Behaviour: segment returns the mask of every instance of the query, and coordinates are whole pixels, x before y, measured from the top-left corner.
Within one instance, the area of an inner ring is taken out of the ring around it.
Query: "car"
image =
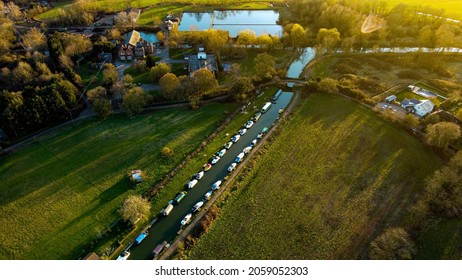
[[[257,134],[257,139],[261,139],[263,135],[264,134],[260,132],[260,133]]]
[[[242,151],[236,158],[235,161],[235,163],[239,163],[241,162],[245,155]]]
[[[254,146],[248,146],[244,148],[243,151],[244,154],[248,154],[251,150],[253,147]]]
[[[252,146],[256,146],[256,145],[258,141],[258,139],[253,139],[255,140],[252,140],[251,144]]]
[[[204,196],[203,199],[205,200],[209,200],[213,192],[212,191],[208,191]]]
[[[228,150],[225,149],[220,150],[217,154],[219,157],[223,157],[223,156],[226,152]]]
[[[237,163],[233,162],[235,163],[233,163],[229,166],[227,170],[229,171],[227,172],[232,172],[235,168],[237,165]]]
[[[225,149],[230,149],[233,144],[233,141],[229,141],[231,142],[226,143],[224,146]]]
[[[194,213],[196,212],[203,206],[204,202],[202,201],[201,201],[197,203],[192,207],[191,212]]]
[[[250,129],[253,125],[255,123],[251,120],[247,121],[247,122],[245,126],[246,129]]]
[[[192,213],[190,213],[186,215],[181,222],[181,225],[184,226],[189,223],[192,217]]]
[[[194,176],[195,179],[200,180],[204,175],[204,171],[199,171],[201,172],[196,173]]]
[[[255,122],[257,122],[261,116],[262,115],[261,112],[258,112],[254,115],[253,120]]]
[[[146,231],[143,231],[135,240],[134,245],[138,245],[150,234]]]
[[[241,134],[241,136],[245,134],[247,131],[247,129],[243,128],[244,129],[240,129],[238,132],[240,136]]]
[[[183,191],[179,193],[174,199],[173,204],[177,204],[176,205],[180,203],[183,198],[184,200],[184,198],[187,194],[187,192],[185,191]]]
[[[268,129],[267,127],[264,127],[261,132],[264,134],[265,133],[269,130]]]
[[[235,143],[240,139],[240,135],[239,134],[237,134],[235,135],[231,138],[231,140],[234,144]]]
[[[213,184],[211,189],[213,190],[211,191],[217,190],[219,189],[222,182],[220,179],[219,181],[218,181]]]
[[[118,257],[116,260],[127,260],[130,255],[130,252],[128,251],[123,251]]]
[[[209,163],[205,164],[203,167],[203,171],[207,172],[207,171],[211,169],[212,165]]]
[[[218,156],[214,156],[211,161],[210,163],[213,165],[217,163],[221,158]]]
[[[198,183],[198,180],[196,179],[195,179],[191,180],[191,181],[187,183],[188,188],[191,189]]]

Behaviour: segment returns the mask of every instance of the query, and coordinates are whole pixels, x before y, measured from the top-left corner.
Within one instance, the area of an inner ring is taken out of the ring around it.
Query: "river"
[[[180,222],[191,210],[194,205],[201,200],[205,193],[209,191],[213,183],[224,178],[228,174],[227,169],[229,165],[233,162],[236,157],[243,149],[251,144],[251,142],[264,127],[269,127],[275,122],[279,115],[279,109],[284,108],[288,105],[293,95],[293,92],[283,92],[275,104],[273,104],[269,111],[262,115],[260,119],[241,137],[239,141],[232,146],[221,159],[218,163],[213,166],[194,187],[193,189],[189,190],[187,196],[179,203],[167,217],[160,217],[158,221],[149,229],[149,235],[140,245],[131,247],[129,259],[140,260],[151,259],[151,252],[156,246],[164,241],[170,242],[174,240],[180,228]],[[223,142],[229,141],[228,139],[224,139]],[[250,114],[249,119],[253,116]]]

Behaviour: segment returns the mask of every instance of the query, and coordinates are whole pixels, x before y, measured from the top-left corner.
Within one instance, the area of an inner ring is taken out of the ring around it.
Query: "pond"
[[[157,43],[160,41],[157,38],[156,34],[153,33],[140,31],[140,37],[147,41],[147,42],[152,43]]]
[[[315,54],[315,52],[313,48],[305,48],[303,52],[298,59],[291,64],[288,70],[287,74],[287,78],[292,78],[296,79],[300,76],[303,71],[304,67],[314,58]]]
[[[273,10],[233,10],[231,11],[217,11],[205,13],[183,13],[179,28],[180,31],[202,30],[206,30],[210,28],[229,31],[230,37],[236,37],[240,31],[247,30],[253,30],[257,35],[266,34],[281,36],[282,34],[282,27],[277,24],[279,13]]]

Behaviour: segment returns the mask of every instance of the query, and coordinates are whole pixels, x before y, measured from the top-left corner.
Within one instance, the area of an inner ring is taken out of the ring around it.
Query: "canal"
[[[243,149],[251,144],[251,142],[264,127],[270,128],[279,116],[279,109],[285,109],[293,96],[293,92],[283,92],[275,104],[273,104],[269,111],[261,116],[261,118],[241,137],[239,141],[232,146],[226,153],[202,178],[193,189],[189,190],[187,195],[173,210],[167,217],[160,217],[158,221],[149,229],[149,235],[140,245],[131,247],[129,259],[140,260],[152,259],[151,252],[156,246],[164,241],[170,242],[174,240],[180,228],[180,221],[190,212],[192,207],[198,202],[201,201],[204,194],[210,190],[213,183],[224,178],[228,174],[227,169],[229,165],[233,162],[236,157]],[[254,115],[249,115],[249,119],[253,116]]]

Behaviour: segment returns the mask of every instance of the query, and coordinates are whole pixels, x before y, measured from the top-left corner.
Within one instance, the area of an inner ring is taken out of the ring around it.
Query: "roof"
[[[423,101],[419,104],[421,108],[427,112],[431,112],[433,110],[434,106],[434,104],[429,100],[421,100]]]
[[[92,252],[88,254],[82,259],[85,260],[101,260],[100,257],[94,252]]]
[[[188,60],[189,68],[190,73],[191,73],[202,68],[205,68],[213,72],[217,71],[217,67],[216,56],[213,54],[207,54],[205,58],[200,57],[199,58],[197,54],[194,54],[190,55]]]
[[[137,42],[141,40],[140,39],[141,37],[139,32],[135,30],[133,30],[125,35],[126,43],[133,46],[136,46]]]

